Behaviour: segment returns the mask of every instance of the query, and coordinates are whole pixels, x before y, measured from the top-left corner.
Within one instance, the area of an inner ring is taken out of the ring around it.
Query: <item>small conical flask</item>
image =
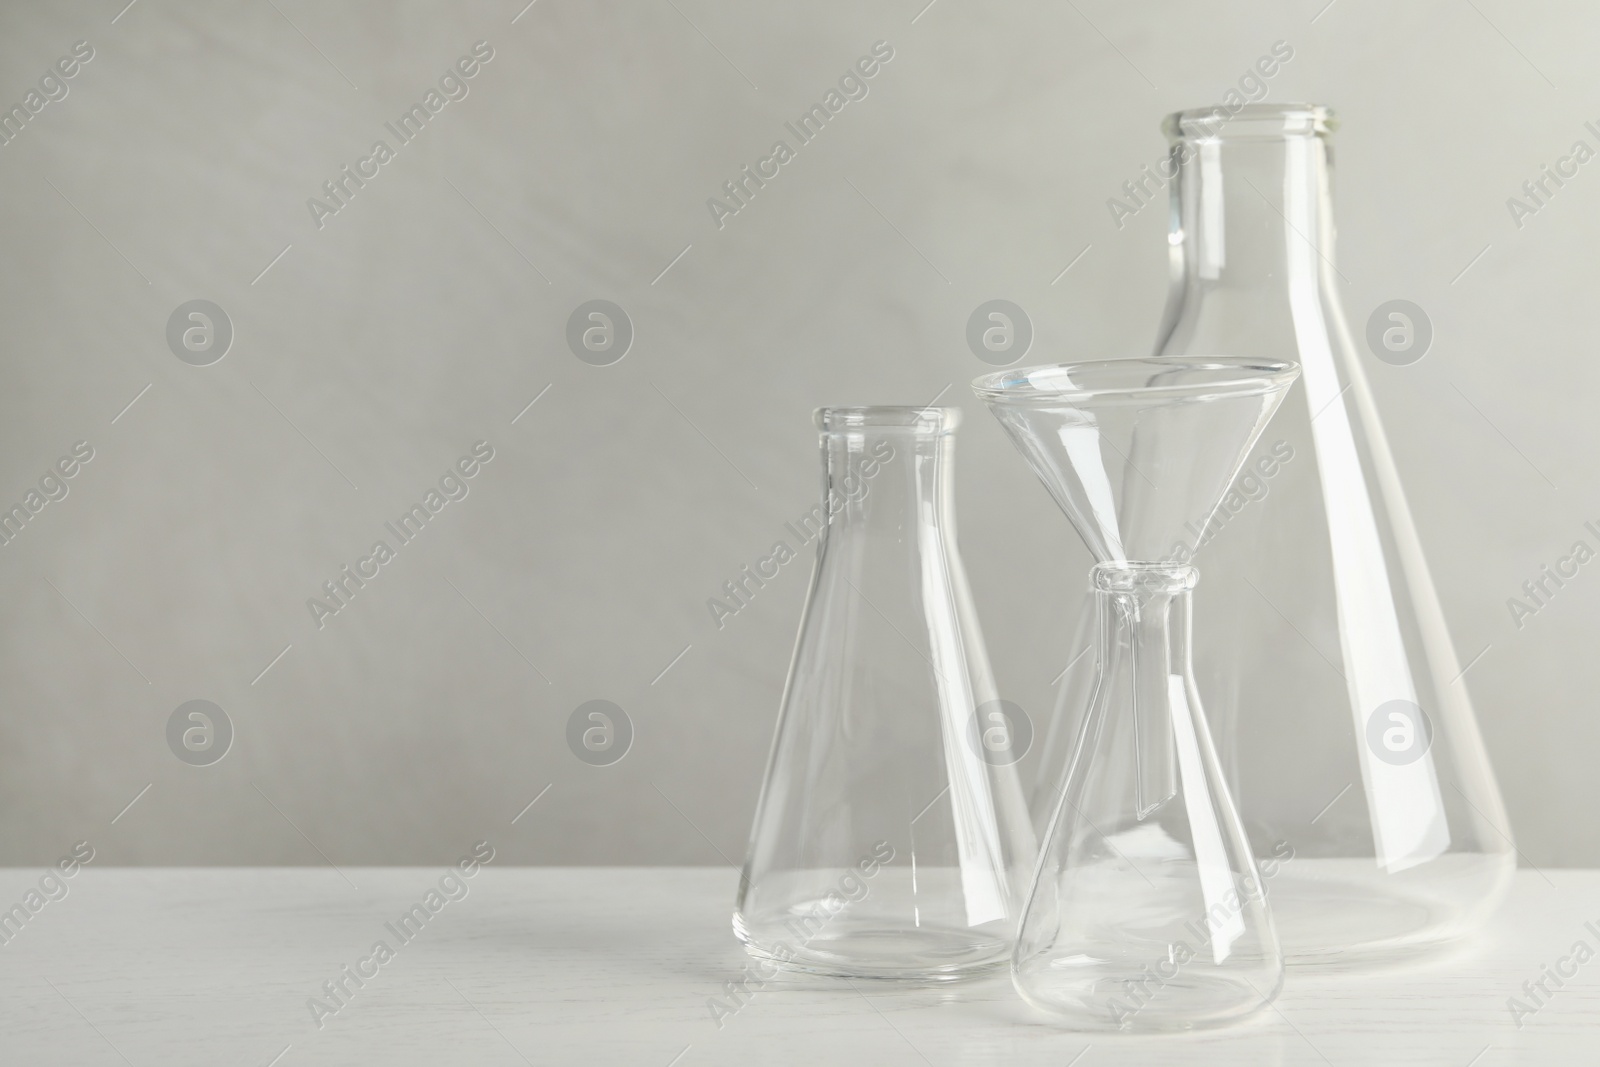
[[[1221,1025],[1265,1008],[1282,984],[1283,962],[1256,864],[1222,776],[1194,678],[1190,654],[1190,593],[1200,576],[1195,567],[1166,553],[1190,522],[1205,525],[1296,373],[1293,364],[1211,357],[1185,361],[1117,360],[1029,369],[982,377],[974,385],[1099,561],[1090,573],[1097,618],[1095,685],[1058,792],[1013,959],[1012,979],[1025,1000],[1077,1029],[1131,1031],[1179,1030]]]
[[[785,548],[816,540],[815,563],[734,912],[733,929],[753,957],[791,969],[832,976],[953,980],[1004,965],[1013,946],[1022,893],[1037,855],[1016,764],[1026,750],[1025,725],[997,692],[956,545],[951,490],[953,435],[961,413],[955,408],[859,407],[817,411],[824,481],[822,503],[786,526]]]
[[[1271,884],[1275,915],[1289,962],[1341,967],[1407,957],[1472,931],[1502,896],[1516,863],[1509,824],[1473,712],[1464,657],[1457,657],[1367,377],[1414,374],[1403,365],[1426,352],[1428,324],[1415,305],[1377,308],[1366,332],[1352,335],[1339,297],[1330,184],[1334,115],[1322,106],[1264,105],[1179,112],[1164,122],[1172,146],[1171,293],[1155,354],[1180,360],[1212,351],[1297,360],[1303,372],[1226,505],[1200,534],[1205,581],[1196,592],[1201,676],[1224,766],[1256,856],[1278,862]]]

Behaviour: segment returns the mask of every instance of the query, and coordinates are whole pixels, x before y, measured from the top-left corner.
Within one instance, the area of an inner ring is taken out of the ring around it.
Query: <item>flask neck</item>
[[[1127,651],[1140,672],[1149,671],[1149,680],[1157,684],[1149,695],[1153,698],[1166,692],[1170,676],[1187,676],[1191,667],[1190,621],[1193,590],[1200,576],[1197,567],[1174,563],[1100,563],[1091,570],[1091,583],[1099,606],[1103,662],[1116,665],[1120,652]]]
[[[1190,627],[1191,592],[1198,580],[1198,569],[1186,565],[1142,563],[1130,564],[1101,563],[1090,572],[1100,617],[1100,654],[1102,697],[1111,716],[1131,718],[1135,767],[1134,783],[1137,819],[1144,820],[1177,792],[1179,780],[1172,720],[1188,700],[1187,691],[1192,675]]]
[[[1254,125],[1221,127],[1214,136],[1181,123],[1168,124],[1173,143],[1167,169],[1176,172],[1170,186],[1171,208],[1169,219],[1170,291],[1157,353],[1196,352],[1210,344],[1228,344],[1229,354],[1258,355],[1256,351],[1235,351],[1239,337],[1253,337],[1264,351],[1282,352],[1281,344],[1292,337],[1294,304],[1333,292],[1336,274],[1330,189],[1330,151],[1326,129],[1318,125],[1267,134]]]
[[[821,540],[868,536],[887,545],[918,537],[924,530],[948,531],[953,523],[951,484],[954,427],[959,419],[959,409],[875,409],[896,413],[886,416],[841,422],[836,414],[843,409],[826,409],[818,415],[823,482],[823,498],[811,514]]]

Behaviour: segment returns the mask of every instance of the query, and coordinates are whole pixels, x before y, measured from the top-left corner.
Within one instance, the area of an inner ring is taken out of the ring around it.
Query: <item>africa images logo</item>
[[[325,629],[326,619],[340,613],[368,583],[380,575],[383,568],[398,557],[399,549],[413,542],[424,529],[450,502],[464,500],[470,492],[470,483],[495,456],[494,448],[487,440],[480,440],[473,445],[470,455],[463,456],[438,479],[438,488],[429,488],[418,503],[413,505],[396,520],[384,522],[384,528],[396,541],[392,547],[386,538],[375,541],[369,553],[357,559],[353,568],[347,563],[333,578],[324,582],[322,588],[325,598],[309,597],[305,603],[318,630]]]
[[[480,40],[472,46],[471,54],[463,56],[439,78],[437,88],[431,87],[393,122],[385,122],[385,128],[395,137],[395,147],[382,138],[373,143],[368,155],[357,159],[354,170],[347,164],[332,179],[323,183],[322,192],[326,199],[308,198],[307,207],[318,230],[326,225],[326,218],[339,213],[365,184],[379,175],[382,168],[396,158],[398,149],[418,137],[432,118],[442,112],[448,103],[465,99],[470,93],[470,82],[496,54],[487,41]]]
[[[79,40],[72,47],[70,54],[61,56],[38,80],[36,89],[29,89],[19,103],[6,108],[0,104],[0,148],[8,145],[22,133],[28,124],[36,119],[50,103],[64,100],[70,92],[69,83],[95,55],[94,47],[85,40]]]
[[[869,483],[896,455],[892,445],[880,440],[866,453],[852,460],[846,473],[837,486],[829,487],[826,499],[795,520],[784,524],[784,529],[801,546],[823,536],[832,517],[852,504],[859,504],[868,495]],[[756,593],[779,575],[782,567],[798,557],[798,552],[783,538],[772,545],[768,555],[758,558],[753,566],[745,564],[735,577],[723,583],[722,590],[727,600],[714,596],[707,599],[706,605],[712,621],[720,631],[724,626],[726,619],[739,613],[753,601]]]
[[[869,83],[895,55],[892,45],[883,39],[873,43],[870,54],[859,58],[838,80],[836,88],[830,88],[819,103],[814,104],[794,121],[783,124],[795,140],[795,146],[780,138],[774,142],[768,155],[757,160],[753,166],[745,164],[736,177],[723,183],[723,194],[728,198],[711,197],[706,201],[712,220],[721,231],[728,217],[738,214],[769,181],[777,178],[783,166],[797,158],[797,150],[816,138],[831,119],[841,113],[848,103],[865,99],[870,90]]]

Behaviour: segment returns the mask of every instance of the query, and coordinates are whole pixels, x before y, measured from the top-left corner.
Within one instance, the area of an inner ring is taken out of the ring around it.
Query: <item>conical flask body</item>
[[[952,408],[831,408],[818,411],[824,476],[822,502],[786,527],[786,544],[815,543],[816,560],[735,909],[734,930],[752,956],[798,970],[847,977],[953,980],[1004,965],[1014,942],[1021,900],[1037,856],[1017,769],[1032,730],[996,689],[956,544],[951,493],[953,434],[960,412]]]
[[[1012,979],[1025,1000],[1076,1029],[1136,1032],[1194,1029],[1222,1025],[1255,1013],[1269,1004],[1282,983],[1283,963],[1259,873],[1223,780],[1189,664],[1189,592],[1198,577],[1194,567],[1173,564],[1097,565],[1093,572],[1097,622],[1096,684],[1054,812],[1015,952]],[[1147,715],[1162,714],[1159,759],[1146,726]],[[1173,778],[1170,787],[1151,795],[1152,766]]]
[[[1304,373],[1203,535],[1197,561],[1207,577],[1196,593],[1199,686],[1207,701],[1221,758],[1255,855],[1282,867],[1271,886],[1276,921],[1289,960],[1335,966],[1411,956],[1469,932],[1501,897],[1515,864],[1510,829],[1468,696],[1468,677],[1452,643],[1367,378],[1406,371],[1356,347],[1339,300],[1329,185],[1331,114],[1319,107],[1253,105],[1232,116],[1221,110],[1177,113],[1166,121],[1172,145],[1172,291],[1155,355],[1187,358],[1214,351],[1296,360]],[[1424,327],[1403,310],[1379,343],[1405,346]]]

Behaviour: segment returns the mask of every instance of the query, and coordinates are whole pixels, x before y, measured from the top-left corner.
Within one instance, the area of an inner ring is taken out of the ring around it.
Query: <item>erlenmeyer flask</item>
[[[1460,935],[1481,921],[1503,893],[1515,864],[1508,822],[1472,711],[1463,675],[1337,291],[1329,181],[1331,111],[1311,105],[1251,105],[1235,114],[1214,108],[1171,115],[1163,126],[1172,143],[1171,293],[1156,355],[1178,357],[1215,351],[1298,360],[1304,373],[1241,481],[1239,498],[1213,520],[1200,561],[1208,578],[1196,595],[1201,638],[1201,690],[1209,700],[1218,747],[1255,854],[1284,861],[1270,883],[1275,916],[1289,961],[1347,964],[1408,955]]]
[[[1200,575],[1194,566],[1161,558],[1191,525],[1203,528],[1295,375],[1294,365],[1209,356],[1186,361],[1118,360],[1031,369],[982,377],[974,385],[1100,562],[1091,571],[1098,618],[1095,685],[1059,794],[1013,957],[1013,981],[1026,1000],[1081,1029],[1168,1030],[1220,1025],[1265,1007],[1281,985],[1283,964],[1258,872],[1221,774],[1190,664],[1190,592]]]
[[[999,699],[956,546],[951,485],[952,434],[961,416],[956,408],[866,407],[818,410],[824,480],[822,503],[785,527],[796,543],[816,538],[816,560],[734,913],[734,931],[752,956],[795,969],[844,977],[955,979],[1005,964],[1014,941],[1021,896],[1037,856],[1015,763],[1026,753],[1011,708]]]

